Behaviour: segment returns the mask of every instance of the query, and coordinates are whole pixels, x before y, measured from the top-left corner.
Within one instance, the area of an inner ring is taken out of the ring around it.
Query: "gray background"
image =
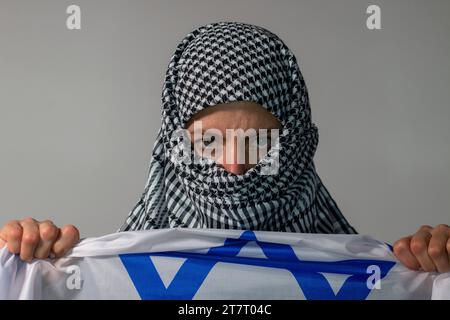
[[[38,219],[50,218],[60,225],[70,223],[77,225],[84,237],[113,232],[120,226],[143,190],[152,146],[160,121],[160,96],[165,69],[175,47],[184,35],[200,25],[221,20],[232,20],[261,25],[279,35],[296,54],[309,89],[314,122],[319,126],[320,141],[315,160],[319,173],[345,215],[360,233],[369,234],[388,242],[412,232],[422,224],[450,223],[450,42],[450,1],[360,1],[283,1],[279,0],[199,1],[124,1],[34,1],[0,0],[0,225],[10,219],[32,216]],[[66,30],[66,7],[76,3],[82,8],[82,30]],[[366,8],[370,3],[381,6],[382,30],[366,29]]]

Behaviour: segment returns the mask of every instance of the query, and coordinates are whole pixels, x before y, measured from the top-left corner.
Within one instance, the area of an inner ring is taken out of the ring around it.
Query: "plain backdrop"
[[[160,122],[160,100],[163,78],[170,56],[183,36],[200,25],[220,21],[239,21],[263,26],[280,36],[296,55],[309,90],[313,119],[319,128],[320,140],[315,159],[318,172],[344,214],[360,233],[372,235],[384,241],[393,241],[416,230],[422,224],[450,223],[450,1],[400,0],[393,1],[335,0],[288,1],[284,0],[156,0],[36,1],[0,0],[0,225],[11,219],[33,216],[38,219],[51,219],[60,225],[70,223],[78,226],[83,237],[102,235],[117,230],[143,191],[152,147]],[[72,3],[81,6],[81,30],[67,30],[66,25],[66,8]],[[381,7],[381,30],[368,30],[366,9],[372,3]]]

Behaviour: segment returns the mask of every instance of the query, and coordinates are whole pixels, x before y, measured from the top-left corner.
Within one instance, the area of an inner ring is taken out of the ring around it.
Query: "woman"
[[[357,233],[345,219],[315,171],[313,160],[318,141],[318,130],[311,121],[308,92],[294,55],[276,35],[260,27],[239,23],[212,23],[199,28],[188,34],[178,46],[169,64],[162,95],[162,122],[153,151],[149,174],[143,194],[127,218],[120,231],[175,227],[252,229],[291,232],[332,233]],[[10,252],[19,253],[22,259],[45,258],[52,252],[58,257],[63,255],[79,241],[78,229],[70,225],[59,229],[50,221],[39,222],[29,218],[7,223],[0,231],[0,245],[7,245]],[[399,260],[410,268],[443,272],[450,271],[450,228],[444,224],[434,228],[424,225],[414,235],[403,238],[395,243],[394,251]],[[256,141],[258,151],[267,147],[264,152],[257,154],[257,161],[237,161],[250,154],[251,144]],[[240,130],[257,133],[249,136],[227,135],[229,131]],[[259,133],[273,132],[260,140]]]

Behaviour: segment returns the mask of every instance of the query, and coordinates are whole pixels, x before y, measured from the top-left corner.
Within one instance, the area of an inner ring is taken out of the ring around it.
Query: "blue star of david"
[[[288,270],[294,276],[306,299],[355,299],[359,300],[366,299],[371,290],[367,285],[368,274],[366,269],[373,264],[380,268],[380,279],[384,278],[396,262],[377,260],[348,260],[328,262],[320,261],[303,261],[298,258],[290,245],[259,241],[253,231],[244,231],[238,239],[229,238],[225,240],[224,245],[210,248],[207,253],[173,252],[123,254],[119,256],[142,300],[143,299],[178,299],[182,300],[193,299],[205,279],[216,263],[221,262]],[[167,288],[164,284],[150,256],[186,258]],[[249,242],[255,242],[260,247],[267,258],[255,258],[238,256],[241,249]],[[350,275],[336,294],[325,277],[322,273],[329,273]]]

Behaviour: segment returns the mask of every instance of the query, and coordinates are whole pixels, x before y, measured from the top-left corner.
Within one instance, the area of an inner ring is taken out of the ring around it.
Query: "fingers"
[[[450,271],[450,262],[449,255],[447,249],[447,244],[449,240],[450,233],[448,225],[439,225],[430,232],[432,236],[430,240],[428,250],[428,254],[439,272],[446,272]]]
[[[394,244],[394,252],[398,259],[409,268],[416,270],[420,268],[427,272],[432,272],[436,271],[441,272],[450,272],[450,228],[448,225],[442,224],[433,228],[429,226],[423,226],[412,236],[401,239]]]
[[[60,231],[57,239],[52,248],[52,252],[54,253],[57,258],[61,257],[67,253],[80,239],[79,232],[77,228],[72,225],[67,225],[62,227]]]
[[[419,262],[411,251],[410,249],[410,245],[412,237],[413,236],[409,236],[401,239],[394,243],[393,250],[394,248],[394,253],[399,260],[407,267],[414,270],[419,270],[420,266],[421,267]]]
[[[35,250],[39,243],[40,239],[39,225],[37,221],[31,218],[26,219],[22,220],[21,225],[23,229],[22,238],[20,249],[20,256],[22,260],[26,261],[30,261],[33,259]]]
[[[0,229],[0,249],[6,245],[9,251],[14,254],[20,254],[20,258],[25,261],[30,261],[34,258],[44,259],[48,257],[52,251],[56,257],[61,257],[77,243],[79,242],[80,238],[78,229],[71,225],[67,225],[60,229],[55,226],[50,220],[39,222],[31,218],[28,218],[20,221],[15,220],[8,222],[4,227]]]
[[[428,247],[432,236],[431,232],[432,228],[429,226],[422,226],[413,236],[411,240],[411,244],[410,245],[411,251],[415,256],[419,262],[423,270],[427,272],[431,272],[436,271],[436,267],[428,253]]]
[[[22,227],[19,222],[20,221],[15,220],[8,222],[1,230],[0,234],[0,238],[4,241],[5,241],[9,251],[14,254],[18,254],[20,252],[22,236],[22,231],[23,233]]]
[[[57,238],[59,233],[59,229],[50,221],[46,220],[39,224],[39,230],[40,240],[38,245],[34,253],[34,256],[39,259],[44,259],[48,257],[50,253],[52,247]]]

